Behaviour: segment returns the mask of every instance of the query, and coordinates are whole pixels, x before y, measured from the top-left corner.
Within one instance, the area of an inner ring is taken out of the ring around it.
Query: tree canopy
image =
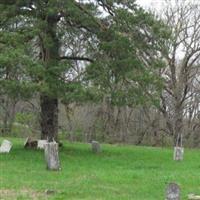
[[[27,98],[34,94],[40,94],[41,110],[41,120],[42,138],[46,138],[50,140],[56,139],[58,127],[58,98],[69,103],[74,101],[99,100],[106,96],[108,96],[112,104],[133,106],[135,104],[139,104],[154,101],[158,95],[162,85],[161,79],[156,75],[159,68],[164,65],[159,56],[159,48],[163,41],[168,38],[170,34],[162,22],[155,19],[153,16],[137,6],[134,1],[130,0],[122,1],[116,0],[80,1],[54,0],[0,0],[1,21],[0,26],[0,70],[1,92],[14,97]]]

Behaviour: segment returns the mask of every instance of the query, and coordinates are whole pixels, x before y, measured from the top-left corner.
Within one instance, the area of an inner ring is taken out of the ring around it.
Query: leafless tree
[[[175,144],[179,145],[183,133],[184,121],[188,118],[189,112],[192,108],[190,104],[197,94],[194,91],[194,82],[198,76],[199,72],[197,66],[200,60],[200,6],[196,3],[189,3],[185,1],[181,1],[177,0],[175,3],[171,1],[167,1],[167,6],[163,13],[162,17],[171,31],[172,37],[167,41],[163,45],[161,49],[161,53],[164,60],[166,64],[166,68],[164,68],[159,72],[164,79],[165,83],[164,90],[161,96],[161,104],[160,109],[166,121],[166,131],[173,135]]]

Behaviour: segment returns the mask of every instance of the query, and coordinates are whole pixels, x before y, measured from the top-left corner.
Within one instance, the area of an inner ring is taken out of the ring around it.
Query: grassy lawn
[[[58,172],[51,172],[46,170],[45,165],[43,152],[38,150],[27,150],[23,149],[23,140],[17,139],[9,138],[14,144],[10,154],[0,154],[0,199],[17,199],[21,200],[36,199],[76,200],[80,199],[95,200],[147,200],[163,200],[166,186],[169,183],[174,181],[180,185],[181,189],[182,199],[186,199],[188,193],[196,193],[200,195],[200,150],[185,150],[185,157],[183,162],[176,162],[172,160],[172,149],[166,149],[146,147],[127,146],[107,145],[103,145],[103,151],[100,155],[95,155],[91,152],[89,144],[71,143],[66,142],[60,150],[60,157],[62,170]],[[48,189],[56,192],[48,195],[44,191]],[[4,139],[0,137],[0,142]]]

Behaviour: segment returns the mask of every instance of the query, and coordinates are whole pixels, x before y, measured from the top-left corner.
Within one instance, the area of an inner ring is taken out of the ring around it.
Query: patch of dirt
[[[14,190],[10,189],[0,189],[0,200],[17,200],[21,199],[26,200],[44,200],[48,199],[47,194],[46,196],[45,192],[40,192],[29,189]]]

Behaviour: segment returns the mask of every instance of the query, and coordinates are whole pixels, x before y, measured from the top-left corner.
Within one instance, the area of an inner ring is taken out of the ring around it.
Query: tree
[[[180,1],[176,1],[174,6],[171,1],[167,1],[167,5],[165,10],[162,14],[162,16],[172,33],[172,35],[170,39],[164,43],[161,49],[161,53],[166,63],[166,68],[160,71],[160,75],[164,78],[164,88],[163,92],[161,96],[161,105],[160,110],[164,117],[166,121],[167,127],[167,132],[173,136],[174,140],[174,144],[180,146],[180,144],[184,129],[184,123],[190,114],[191,110],[191,103],[195,105],[193,100],[197,94],[196,86],[197,88],[197,80],[199,75],[199,71],[197,66],[200,60],[200,19],[199,4],[193,3],[188,3]],[[188,110],[188,106],[190,107]]]
[[[133,103],[140,103],[146,101],[143,97],[147,93],[154,93],[160,88],[158,79],[154,77],[154,66],[160,66],[159,60],[155,58],[157,43],[152,44],[152,38],[166,37],[161,30],[162,24],[155,21],[153,17],[137,7],[133,1],[117,1],[119,0],[106,1],[100,0],[96,1],[38,0],[0,0],[1,22],[1,33],[5,36],[8,34],[12,36],[14,42],[20,40],[20,49],[18,57],[19,61],[18,66],[23,69],[21,79],[16,82],[9,83],[7,80],[2,80],[9,85],[19,85],[22,92],[21,96],[29,96],[27,93],[39,92],[40,96],[41,116],[41,123],[42,139],[57,140],[58,124],[58,100],[59,98],[68,103],[77,100],[85,100],[87,95],[93,96],[91,84],[100,89],[95,94],[97,98],[102,97],[106,94],[111,94],[113,103],[119,105],[133,105]],[[77,77],[74,71],[76,63],[88,74],[86,78],[82,79],[82,75]],[[10,57],[4,64],[1,59],[0,61],[3,70],[6,65],[13,65],[13,59]],[[3,36],[0,40],[0,44],[7,46],[10,40]],[[18,44],[12,47],[9,51],[10,54],[16,46],[18,49]],[[77,43],[80,44],[81,48],[78,48]],[[87,88],[91,89],[88,94]]]

